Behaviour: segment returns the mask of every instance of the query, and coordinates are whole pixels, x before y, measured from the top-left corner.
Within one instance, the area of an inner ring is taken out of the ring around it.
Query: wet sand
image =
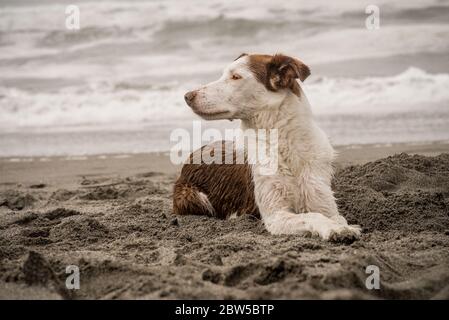
[[[252,299],[313,298],[337,299],[360,298],[415,299],[449,299],[449,145],[445,143],[381,146],[357,146],[341,148],[333,183],[341,213],[352,223],[360,224],[363,229],[363,237],[350,245],[323,242],[318,239],[293,236],[272,236],[265,231],[261,221],[247,216],[225,221],[196,216],[174,217],[171,212],[172,185],[180,168],[171,164],[165,154],[111,155],[107,156],[0,159],[0,298],[63,299],[178,299],[213,299],[236,298]],[[80,290],[70,291],[65,288],[67,265],[77,265],[80,271]],[[380,267],[380,290],[368,290],[365,285],[367,265]]]

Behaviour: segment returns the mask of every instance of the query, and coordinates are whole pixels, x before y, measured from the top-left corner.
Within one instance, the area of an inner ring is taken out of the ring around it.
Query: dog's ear
[[[248,54],[247,53],[243,53],[239,55],[234,61],[238,60],[239,59],[244,56],[248,56]]]
[[[297,83],[294,79],[299,79],[303,81],[310,75],[310,71],[309,67],[299,60],[291,57],[280,54],[277,54],[272,57],[271,61],[267,64],[267,87],[272,88],[272,90],[276,90],[286,88],[290,88],[295,94],[299,93],[299,88]]]

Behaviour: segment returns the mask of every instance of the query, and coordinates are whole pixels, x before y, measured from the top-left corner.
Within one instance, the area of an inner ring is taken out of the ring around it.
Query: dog
[[[332,163],[335,157],[335,152],[326,135],[317,125],[313,119],[311,107],[300,85],[310,74],[310,69],[301,60],[282,54],[269,55],[244,53],[228,66],[218,80],[185,94],[185,101],[194,113],[207,120],[229,119],[241,119],[241,130],[254,129],[277,129],[278,170],[273,174],[260,174],[260,164],[204,164],[193,164],[189,160],[183,166],[181,174],[174,187],[173,202],[173,212],[178,215],[195,214],[221,218],[244,214],[260,216],[268,232],[274,235],[287,234],[295,234],[305,236],[316,236],[328,241],[351,242],[359,238],[361,231],[358,225],[349,225],[344,217],[339,213],[331,186],[333,171]],[[213,152],[220,149],[224,158],[228,148],[216,149],[219,144],[225,146],[228,142],[220,141],[212,145],[204,146],[190,155],[190,160],[208,148]],[[233,159],[236,159],[236,151],[231,149]]]

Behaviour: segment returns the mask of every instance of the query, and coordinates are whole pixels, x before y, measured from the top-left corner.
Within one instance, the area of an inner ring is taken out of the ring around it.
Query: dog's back
[[[259,211],[255,202],[254,193],[254,185],[252,180],[251,167],[247,164],[236,164],[237,152],[233,146],[233,142],[229,141],[216,141],[197,150],[192,153],[187,161],[183,166],[180,176],[176,182],[174,187],[173,204],[173,213],[181,215],[206,215],[224,219],[228,218],[233,215],[239,216],[243,214],[248,214],[259,216]],[[221,159],[221,163],[205,163],[200,155],[207,153],[212,157],[215,157],[215,151],[221,149],[222,154]],[[232,159],[232,164],[225,164],[225,159]],[[195,164],[194,159],[199,159],[201,163]]]

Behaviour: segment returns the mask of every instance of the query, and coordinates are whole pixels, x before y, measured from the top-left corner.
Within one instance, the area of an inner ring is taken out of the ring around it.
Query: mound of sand
[[[71,190],[43,185],[38,187],[10,186],[0,192],[1,205],[0,234],[0,298],[16,297],[45,298],[246,298],[255,299],[310,298],[449,298],[449,154],[433,157],[413,156],[401,154],[362,165],[346,167],[338,171],[333,182],[340,211],[352,223],[360,224],[364,231],[362,239],[350,245],[326,243],[318,239],[290,236],[272,236],[266,232],[260,220],[247,216],[225,221],[198,216],[175,217],[171,213],[171,191],[175,176],[151,172],[118,179],[82,180]],[[64,288],[66,265],[76,265],[80,268],[81,290],[69,291]],[[380,290],[368,290],[365,285],[367,265],[379,266],[381,285]]]

